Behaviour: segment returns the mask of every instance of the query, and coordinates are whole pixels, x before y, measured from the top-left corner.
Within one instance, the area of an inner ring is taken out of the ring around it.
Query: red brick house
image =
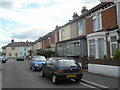
[[[103,58],[104,55],[107,55],[110,59],[113,56],[113,52],[114,54],[116,48],[120,48],[118,46],[118,42],[119,36],[117,32],[119,31],[119,28],[117,20],[118,20],[117,15],[118,15],[117,12],[117,7],[116,3],[112,2],[106,2],[102,3],[98,5],[90,10],[89,11],[86,17],[87,19],[87,42],[88,46],[87,44],[88,50],[88,57],[90,56],[94,56],[96,58]]]

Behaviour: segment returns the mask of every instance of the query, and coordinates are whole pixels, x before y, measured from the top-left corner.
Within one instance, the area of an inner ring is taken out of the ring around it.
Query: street
[[[40,72],[38,71],[32,71],[29,67],[29,60],[23,61],[18,61],[14,60],[10,59],[12,60],[8,60],[6,64],[5,62],[2,66],[2,88],[95,88],[95,87],[88,85],[82,82],[78,83],[76,83],[72,80],[68,81],[70,80],[67,81],[63,80],[65,81],[61,81],[56,85],[51,82],[50,78],[44,77],[40,77]]]

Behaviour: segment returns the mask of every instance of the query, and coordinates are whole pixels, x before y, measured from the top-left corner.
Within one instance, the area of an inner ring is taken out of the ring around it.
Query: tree
[[[37,51],[37,55],[41,55],[46,57],[47,58],[51,57],[54,53],[55,55],[55,52],[51,50],[45,50],[41,49]]]
[[[34,53],[32,52],[34,51],[30,50],[28,52],[30,56]]]

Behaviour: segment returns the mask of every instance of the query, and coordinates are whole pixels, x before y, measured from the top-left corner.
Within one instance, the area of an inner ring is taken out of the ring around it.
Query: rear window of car
[[[58,62],[60,67],[77,67],[77,65],[75,61],[73,60],[59,60]]]
[[[46,58],[43,56],[38,56],[40,57],[35,57],[33,58],[35,62],[36,61],[46,61]]]

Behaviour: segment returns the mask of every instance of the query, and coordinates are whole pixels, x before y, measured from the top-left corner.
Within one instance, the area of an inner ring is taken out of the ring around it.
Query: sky
[[[87,6],[85,7],[89,10],[100,3],[100,0],[0,0],[0,51],[2,51],[1,47],[10,43],[13,38],[15,42],[24,41],[34,41],[52,31],[55,29],[56,25],[61,26],[65,24],[71,20],[74,12],[78,13],[78,15],[81,15],[81,11],[83,6]]]

